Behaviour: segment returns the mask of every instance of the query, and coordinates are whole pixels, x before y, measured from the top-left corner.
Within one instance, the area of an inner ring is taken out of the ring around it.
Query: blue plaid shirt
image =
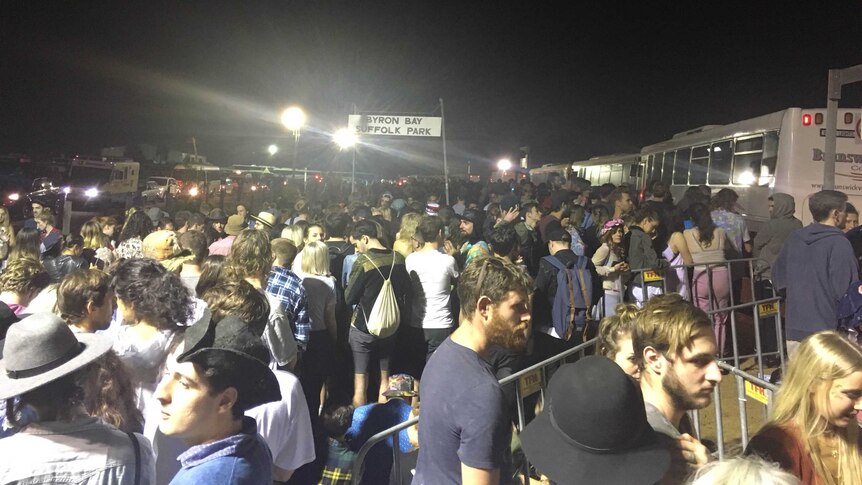
[[[307,348],[311,327],[311,322],[307,312],[307,295],[301,278],[287,268],[274,266],[267,279],[266,293],[272,295],[281,302],[285,314],[292,328],[298,346],[303,351]]]

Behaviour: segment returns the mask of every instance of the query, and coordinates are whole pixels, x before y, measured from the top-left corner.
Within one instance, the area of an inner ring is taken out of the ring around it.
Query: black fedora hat
[[[177,357],[177,362],[188,362],[207,353],[222,353],[230,358],[240,360],[248,366],[249,372],[245,381],[236,384],[249,392],[250,396],[244,396],[250,408],[269,402],[281,400],[279,384],[273,372],[268,366],[270,359],[269,351],[261,338],[253,333],[246,322],[234,316],[226,316],[217,322],[211,318],[211,312],[207,309],[201,319],[187,329],[185,336],[185,351]]]
[[[536,468],[560,485],[571,484],[585,485],[590,484],[613,485],[652,484],[658,482],[669,468],[670,453],[648,423],[641,391],[632,379],[621,370],[618,365],[605,357],[592,356],[559,368],[549,383],[547,395],[549,399],[544,411],[522,431],[521,440],[526,456]]]

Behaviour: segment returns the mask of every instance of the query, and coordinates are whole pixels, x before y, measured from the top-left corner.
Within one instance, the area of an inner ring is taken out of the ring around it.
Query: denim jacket
[[[94,417],[84,416],[70,421],[57,421],[32,423],[13,435],[0,440],[0,483],[44,484],[51,483],[71,483],[89,485],[133,485],[135,481],[135,451],[129,435]],[[140,450],[140,485],[150,485],[155,483],[155,468],[152,448],[148,440],[136,434]]]

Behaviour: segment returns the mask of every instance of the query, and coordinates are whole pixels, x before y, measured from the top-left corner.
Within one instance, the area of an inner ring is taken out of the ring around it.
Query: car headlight
[[[189,195],[192,197],[196,197],[199,193],[199,191],[197,187],[193,187],[189,189]]]
[[[91,189],[87,189],[84,193],[85,196],[91,198],[98,196],[99,192],[96,188],[89,188]]]
[[[18,193],[13,193],[8,195],[8,199],[11,201],[18,201],[20,198],[20,194]]]
[[[69,187],[64,187],[62,190],[64,194],[70,194],[71,190],[71,188]]]

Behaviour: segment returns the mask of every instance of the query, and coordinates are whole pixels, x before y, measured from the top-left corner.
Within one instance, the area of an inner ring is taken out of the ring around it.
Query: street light
[[[356,151],[355,146],[358,141],[357,137],[354,131],[349,128],[343,128],[336,131],[333,137],[333,139],[339,146],[342,151],[348,148],[353,148],[352,155],[351,187],[351,196],[355,191],[355,157]]]
[[[268,146],[267,150],[271,157],[275,155],[278,151],[279,149],[277,145],[272,144]]]
[[[497,163],[497,167],[500,171],[504,172],[509,170],[512,168],[512,164],[511,160],[505,158],[500,160]]]
[[[306,120],[306,116],[303,110],[295,105],[286,109],[281,116],[281,120],[284,126],[294,134],[294,144],[293,148],[294,154],[292,164],[291,181],[292,185],[295,179],[298,147],[298,140],[301,128],[304,126]]]

